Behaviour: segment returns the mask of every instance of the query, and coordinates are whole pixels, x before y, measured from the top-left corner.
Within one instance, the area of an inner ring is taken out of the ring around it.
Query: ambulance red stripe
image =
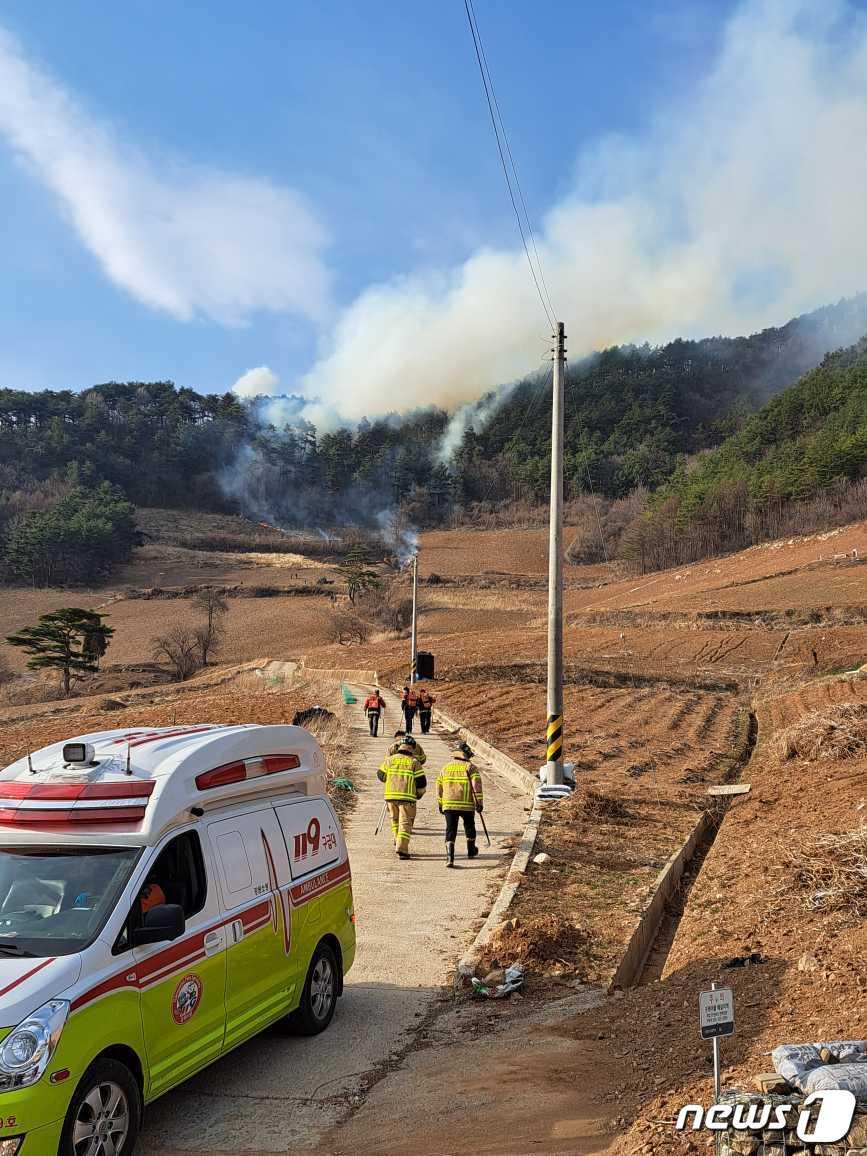
[[[201,733],[221,729],[217,724],[210,725],[182,727],[168,730],[147,732],[122,736],[114,740],[115,745],[125,744],[132,748],[166,739]]]
[[[74,825],[85,823],[140,823],[146,816],[146,806],[126,806],[121,808],[101,809],[82,807],[74,807],[59,809],[45,809],[31,808],[24,810],[16,808],[0,808],[0,825],[9,826],[40,826],[57,824]]]
[[[102,981],[75,999],[71,1005],[72,1012],[114,991],[130,987],[142,990],[161,982],[175,972],[179,972],[206,957],[203,947],[205,937],[213,931],[227,926],[237,919],[242,919],[245,936],[259,930],[271,922],[271,896],[238,914],[226,917],[162,950],[137,965],[130,961],[127,967]],[[341,867],[333,869],[317,879],[311,880],[291,890],[300,892],[297,898],[291,897],[295,906],[299,906],[339,885],[351,877],[348,862]],[[48,960],[17,982],[21,982],[47,964]],[[321,887],[310,889],[308,883],[322,883]],[[284,892],[279,894],[282,901]]]
[[[348,880],[351,874],[348,861],[320,875],[290,887],[290,894],[293,902],[296,906],[311,899],[319,896]]]
[[[37,799],[61,801],[94,800],[117,800],[148,797],[153,793],[156,783],[152,780],[137,779],[133,781],[99,783],[57,784],[33,784],[19,780],[5,782],[0,779],[0,799]]]
[[[0,990],[0,997],[4,996],[17,987],[42,970],[54,961],[54,956],[42,961],[24,974],[13,981],[5,987]]]

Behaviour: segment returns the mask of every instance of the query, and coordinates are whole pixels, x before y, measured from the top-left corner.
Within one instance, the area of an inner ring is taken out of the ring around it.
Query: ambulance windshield
[[[53,956],[69,954],[82,950],[99,934],[129,878],[140,853],[138,848],[84,847],[80,846],[0,847],[0,958],[11,956]]]

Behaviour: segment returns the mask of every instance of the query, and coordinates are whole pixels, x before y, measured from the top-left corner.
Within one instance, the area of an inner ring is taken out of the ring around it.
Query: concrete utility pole
[[[558,322],[556,327],[554,356],[552,421],[549,560],[549,579],[546,759],[547,763],[547,781],[550,786],[564,784],[563,758],[563,484],[564,418],[565,344],[564,323]]]
[[[412,606],[411,653],[410,686],[417,680],[418,660],[417,637],[418,597],[418,551],[413,554],[413,583]]]

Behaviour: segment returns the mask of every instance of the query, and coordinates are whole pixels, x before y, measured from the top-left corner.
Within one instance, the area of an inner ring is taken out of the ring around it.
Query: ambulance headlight
[[[21,1023],[0,1044],[0,1091],[28,1086],[41,1078],[56,1048],[69,1011],[69,1001],[53,1000],[44,1005]]]

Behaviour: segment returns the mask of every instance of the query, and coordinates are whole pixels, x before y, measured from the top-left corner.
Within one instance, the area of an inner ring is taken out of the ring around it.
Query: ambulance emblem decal
[[[181,1025],[186,1023],[193,1017],[200,1003],[203,987],[201,979],[196,974],[188,974],[181,979],[174,992],[171,1009],[173,1019],[176,1024]]]

